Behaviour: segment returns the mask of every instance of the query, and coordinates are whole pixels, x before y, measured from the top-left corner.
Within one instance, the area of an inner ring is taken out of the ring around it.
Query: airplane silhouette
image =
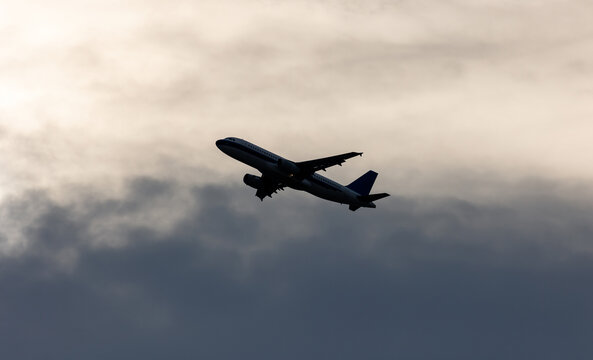
[[[243,139],[232,137],[216,140],[216,145],[222,152],[235,159],[255,168],[261,172],[261,176],[246,174],[243,179],[245,184],[256,189],[256,196],[262,201],[266,196],[270,197],[279,190],[289,187],[298,190],[305,191],[326,200],[349,205],[349,209],[355,211],[361,207],[376,208],[373,202],[390,195],[386,193],[369,194],[378,174],[371,170],[366,173],[351,183],[345,186],[316,173],[320,170],[324,170],[335,165],[340,165],[350,158],[357,156],[362,156],[362,152],[352,152],[334,156],[301,162],[293,162],[268,151]]]

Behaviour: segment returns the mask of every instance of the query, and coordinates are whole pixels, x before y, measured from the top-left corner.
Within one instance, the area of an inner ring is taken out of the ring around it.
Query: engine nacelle
[[[249,174],[245,174],[244,178],[243,179],[244,183],[249,186],[256,189],[260,189],[264,187],[263,181],[262,181],[261,177],[254,175]]]
[[[279,158],[278,161],[278,168],[283,172],[290,176],[296,175],[300,172],[300,168],[293,162],[285,159]]]

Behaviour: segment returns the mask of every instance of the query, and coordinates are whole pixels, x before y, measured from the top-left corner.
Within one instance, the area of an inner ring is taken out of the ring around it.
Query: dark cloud
[[[126,240],[119,244],[96,244],[92,228],[114,214],[123,218],[151,209],[155,199],[178,192],[179,184],[142,177],[131,182],[126,194],[108,200],[90,195],[68,204],[58,204],[39,192],[4,205],[12,216],[33,211],[23,228],[30,245],[23,254],[3,258],[0,265],[0,356],[6,358],[48,359],[150,358],[307,358],[444,359],[555,358],[588,359],[592,356],[593,292],[589,284],[593,269],[587,241],[593,236],[591,207],[575,204],[562,191],[541,193],[501,205],[484,205],[457,199],[423,199],[395,197],[383,201],[377,210],[353,212],[321,201],[307,203],[303,194],[287,192],[263,204],[249,194],[250,189],[213,186],[186,189],[194,204],[171,229],[164,231],[133,222],[110,223],[110,232]],[[304,230],[282,235],[294,221]]]

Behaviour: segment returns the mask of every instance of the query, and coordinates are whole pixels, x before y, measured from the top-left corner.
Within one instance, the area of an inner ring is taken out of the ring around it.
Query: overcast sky
[[[591,154],[593,150],[593,3],[588,1],[396,0],[93,1],[7,1],[0,5],[0,356],[9,359],[247,358],[252,359],[394,359],[591,359],[593,354],[593,206]],[[213,142],[228,135],[244,138],[296,162],[356,150],[366,154],[326,173],[336,181],[347,184],[370,168],[380,173],[374,190],[393,194],[372,208],[356,211],[290,189],[261,203],[241,181],[243,174],[257,172],[223,155]]]

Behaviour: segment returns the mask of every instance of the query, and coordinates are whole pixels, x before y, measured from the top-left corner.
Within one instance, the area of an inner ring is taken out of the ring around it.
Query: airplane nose
[[[221,139],[216,141],[216,145],[220,150],[221,148],[222,143],[223,145],[223,140]]]

